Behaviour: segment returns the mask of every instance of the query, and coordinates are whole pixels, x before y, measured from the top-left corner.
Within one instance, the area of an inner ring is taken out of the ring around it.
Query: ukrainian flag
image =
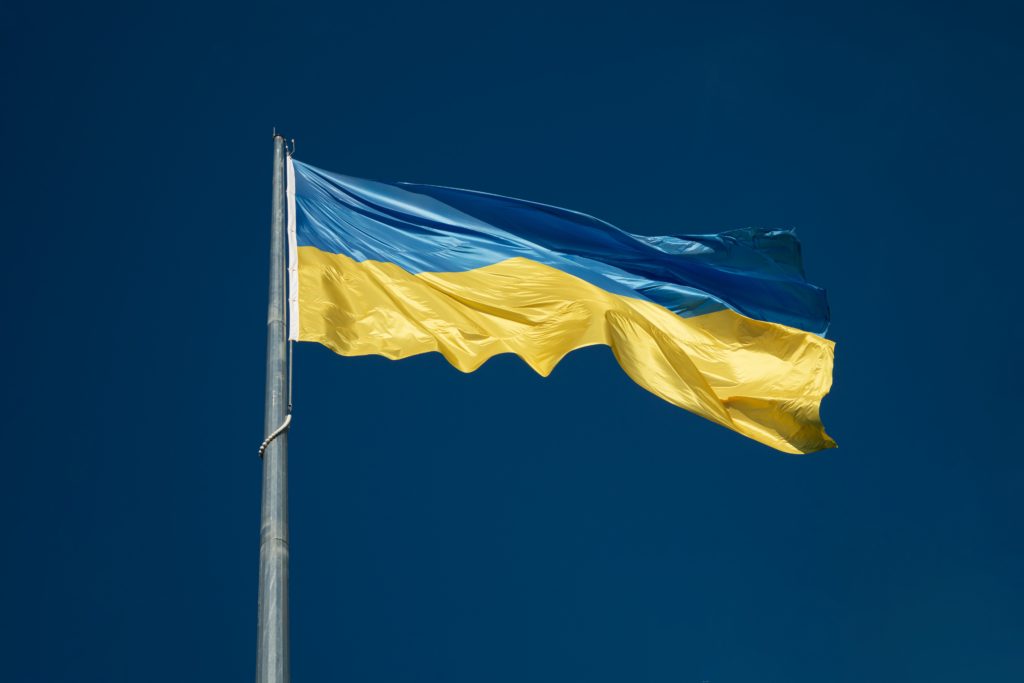
[[[287,169],[290,339],[318,342],[343,355],[378,354],[393,360],[436,350],[458,369],[469,373],[498,353],[514,353],[545,377],[569,351],[594,344],[609,345],[623,370],[641,386],[665,400],[779,450],[802,454],[836,446],[819,421],[819,405],[831,386],[834,343],[823,338],[830,317],[824,291],[804,281],[799,244],[792,231],[745,229],[710,235],[643,236],[630,234],[591,216],[551,206],[479,192],[417,184],[376,182],[329,173],[289,158]]]

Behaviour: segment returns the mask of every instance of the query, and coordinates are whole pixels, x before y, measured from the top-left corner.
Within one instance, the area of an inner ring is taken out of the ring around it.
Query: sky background
[[[987,3],[686,4],[671,10],[627,2],[609,11],[593,5],[328,3],[83,5],[11,2],[0,23],[3,134],[4,371],[0,658],[9,681],[249,681],[254,677],[266,304],[273,126],[297,139],[296,158],[325,169],[369,178],[451,185],[516,196],[588,212],[636,233],[709,232],[754,225],[797,228],[809,279],[829,290],[837,348],[834,386],[822,414],[840,449],[809,456],[785,456],[662,402],[630,382],[604,346],[574,352],[545,380],[506,355],[465,376],[434,354],[401,361],[339,357],[311,343],[296,347],[291,465],[292,649],[294,681],[783,683],[1024,681],[1024,474],[1019,435],[1022,407],[1020,280],[1024,82],[1019,12]]]

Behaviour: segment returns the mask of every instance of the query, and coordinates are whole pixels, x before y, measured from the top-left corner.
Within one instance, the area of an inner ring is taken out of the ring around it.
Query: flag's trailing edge
[[[804,281],[798,240],[791,231],[746,229],[712,235],[656,236],[631,235],[591,216],[541,204],[489,194],[435,186],[375,182],[329,173],[289,158],[287,171],[290,339],[320,342],[341,355],[379,354],[394,359],[437,350],[459,370],[470,373],[495,354],[512,352],[544,376],[571,350],[595,344],[609,345],[621,366],[634,381],[661,398],[779,450],[801,454],[835,446],[819,420],[819,405],[831,386],[834,343],[823,338],[830,317],[824,291]]]

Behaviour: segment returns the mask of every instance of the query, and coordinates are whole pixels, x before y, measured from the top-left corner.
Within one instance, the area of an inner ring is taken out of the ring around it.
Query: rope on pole
[[[276,429],[264,440],[259,448],[259,457],[262,459],[266,449],[275,438],[289,429],[292,416],[290,412],[286,416],[282,424]]]

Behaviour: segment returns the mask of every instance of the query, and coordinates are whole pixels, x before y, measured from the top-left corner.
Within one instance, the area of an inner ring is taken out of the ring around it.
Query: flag
[[[749,228],[708,235],[636,236],[588,215],[548,205],[479,192],[428,185],[377,182],[330,173],[289,158],[287,169],[290,339],[320,343],[345,356],[377,354],[394,360],[436,350],[462,372],[471,372],[497,353],[515,353],[543,377],[570,351],[592,345],[609,345],[622,369],[639,385],[665,400],[776,449],[803,454],[835,446],[820,422],[819,405],[831,386],[834,343],[823,337],[830,318],[824,290],[805,282],[798,241],[792,231]]]

